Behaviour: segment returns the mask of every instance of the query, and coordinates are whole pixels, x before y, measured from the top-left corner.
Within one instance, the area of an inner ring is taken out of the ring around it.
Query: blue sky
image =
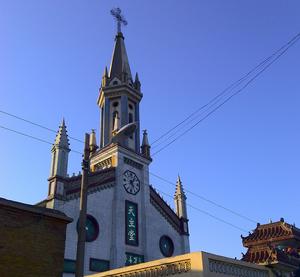
[[[53,129],[57,129],[62,117],[66,119],[69,135],[83,139],[84,133],[94,128],[99,132],[100,116],[96,102],[104,65],[109,65],[115,34],[115,24],[109,13],[111,7],[120,6],[130,24],[124,29],[125,41],[132,71],[138,71],[144,96],[141,106],[141,127],[148,130],[150,142],[209,100],[289,40],[300,30],[300,1],[253,1],[214,0],[206,1],[104,1],[54,0],[50,1],[28,0],[0,1],[0,109],[39,123]],[[298,43],[245,90],[186,135],[157,155],[151,166],[151,171],[175,183],[178,172],[186,188],[255,220],[264,223],[284,217],[288,222],[300,225],[299,211],[300,149],[300,98],[299,93],[300,43]],[[0,147],[1,159],[0,191],[1,197],[29,203],[36,203],[47,196],[51,146],[0,129]],[[243,250],[240,237],[242,232],[189,208],[191,243],[191,251],[202,250],[232,257],[239,257]],[[188,194],[188,203],[246,230],[255,229],[255,224],[235,216]],[[15,129],[52,142],[56,138],[54,134],[0,114],[0,125]],[[153,176],[150,182],[160,190],[172,195],[175,189]],[[80,171],[80,155],[70,153],[69,173]],[[71,140],[71,149],[82,151],[82,145]],[[172,206],[173,200],[165,197]]]

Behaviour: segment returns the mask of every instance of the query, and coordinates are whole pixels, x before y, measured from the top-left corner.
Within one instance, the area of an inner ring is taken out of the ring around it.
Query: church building
[[[90,136],[90,157],[88,183],[85,258],[84,273],[89,274],[168,257],[189,253],[190,249],[189,242],[188,219],[186,205],[186,198],[180,177],[178,177],[174,198],[175,210],[170,207],[149,183],[149,166],[152,161],[148,139],[147,132],[143,131],[141,142],[140,123],[140,111],[139,106],[143,96],[138,74],[132,75],[122,32],[118,27],[109,71],[105,68],[97,101],[100,112],[100,138],[98,147],[96,140],[96,134],[93,130]],[[59,210],[74,220],[67,227],[65,254],[64,276],[74,276],[77,246],[81,175],[69,177],[68,173],[68,156],[70,149],[65,120],[61,122],[53,147],[49,182],[48,197],[38,205]]]

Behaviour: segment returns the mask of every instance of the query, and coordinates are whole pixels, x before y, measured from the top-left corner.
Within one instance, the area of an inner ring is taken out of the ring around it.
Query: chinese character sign
[[[134,203],[126,200],[125,204],[126,226],[126,244],[136,246],[138,245],[138,211],[137,204]]]
[[[126,253],[126,261],[125,265],[127,266],[137,264],[144,262],[144,257],[143,255],[139,255],[132,253]]]

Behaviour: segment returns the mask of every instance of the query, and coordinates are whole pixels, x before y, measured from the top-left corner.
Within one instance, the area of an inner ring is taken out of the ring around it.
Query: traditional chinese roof
[[[286,268],[291,270],[292,271],[299,268],[300,264],[300,255],[296,252],[295,251],[292,255],[291,253],[287,253],[284,249],[279,249],[273,246],[267,246],[263,248],[251,248],[247,251],[246,255],[243,256],[242,260],[244,261],[262,265],[280,265],[281,268]]]
[[[164,200],[156,191],[151,185],[150,188],[150,201],[174,228],[175,230],[181,234],[189,235],[187,234],[186,234],[183,228],[183,223],[182,221],[176,214],[173,210]]]
[[[274,243],[278,243],[289,240],[289,241],[293,240],[295,246],[300,247],[300,229],[299,229],[292,225],[287,223],[282,219],[281,221],[262,225],[258,225],[256,229],[246,237],[242,237],[244,247],[252,247],[250,246],[265,244],[270,242]]]

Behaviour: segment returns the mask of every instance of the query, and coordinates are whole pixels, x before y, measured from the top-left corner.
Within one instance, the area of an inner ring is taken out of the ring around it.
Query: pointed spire
[[[150,147],[151,147],[149,143],[148,138],[147,130],[143,130],[143,136],[141,150],[141,154],[147,158],[151,158],[150,151]]]
[[[141,82],[140,84],[138,73],[136,72],[134,85],[137,90],[140,91],[141,87]]]
[[[178,175],[176,185],[175,197],[184,197],[182,198],[186,199],[186,197],[185,193],[183,189],[182,182],[180,177],[178,173]]]
[[[176,184],[176,188],[174,197],[175,207],[175,211],[178,216],[178,217],[187,219],[186,203],[186,199],[187,199],[184,191],[183,188],[180,176],[178,175],[177,181]]]
[[[66,150],[70,151],[69,145],[69,141],[66,128],[65,121],[63,117],[61,125],[60,124],[59,129],[56,136],[54,146],[61,147],[59,148],[64,148]]]
[[[108,81],[108,71],[106,66],[102,77],[102,85],[101,83],[102,87],[105,87],[107,85]]]
[[[112,79],[116,77],[117,78],[122,82],[126,81],[127,80],[131,80],[132,82],[132,77],[130,68],[127,54],[125,46],[123,34],[119,31],[115,39],[115,44],[112,57],[109,74],[109,78]]]
[[[52,158],[50,172],[50,177],[57,176],[66,177],[67,175],[68,161],[68,155],[71,150],[69,146],[69,142],[64,117],[57,133],[51,152],[52,152]]]
[[[90,154],[91,154],[95,153],[98,148],[96,140],[96,136],[95,129],[92,129],[92,131],[90,135],[89,146],[90,150]]]

